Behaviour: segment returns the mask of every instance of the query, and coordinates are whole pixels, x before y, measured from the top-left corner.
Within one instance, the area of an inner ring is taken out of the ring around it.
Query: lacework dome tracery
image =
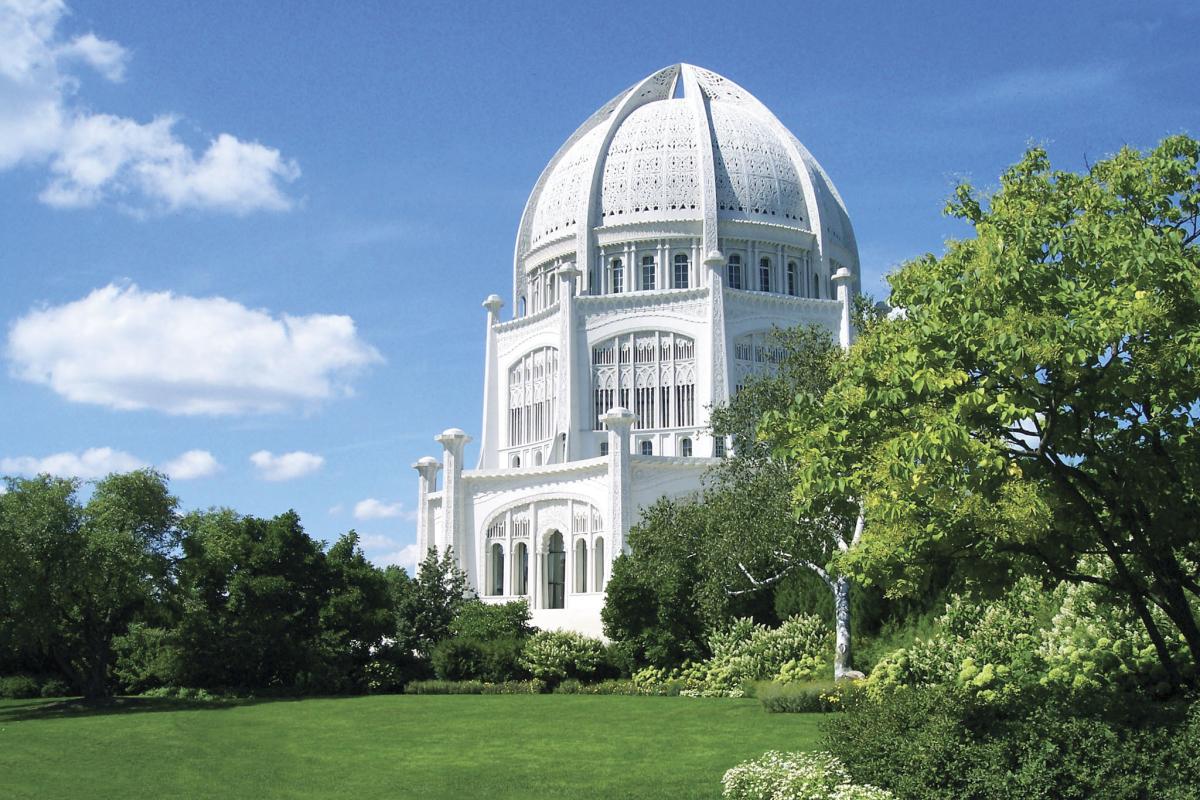
[[[577,253],[594,246],[597,229],[667,224],[663,231],[686,235],[686,225],[704,225],[706,242],[719,240],[718,223],[764,223],[816,237],[819,250],[827,239],[851,252],[856,246],[846,210],[828,177],[811,155],[764,105],[737,84],[710,71],[680,63],[658,71],[611,100],[577,129],[545,168],[526,204],[515,250],[518,285],[528,257],[550,247],[555,255],[574,244]],[[578,265],[589,259],[576,255]]]

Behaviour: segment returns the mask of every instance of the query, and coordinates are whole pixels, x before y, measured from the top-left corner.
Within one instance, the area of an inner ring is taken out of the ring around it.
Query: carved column
[[[852,342],[851,309],[852,299],[850,295],[851,283],[851,274],[847,268],[842,267],[831,277],[831,281],[836,287],[836,296],[841,306],[841,315],[839,329],[839,343],[843,349],[848,349]]]
[[[458,565],[466,571],[474,586],[479,587],[475,579],[477,555],[474,547],[466,542],[464,496],[462,480],[464,446],[472,439],[459,428],[449,428],[434,439],[444,447],[443,458],[444,479],[443,492],[443,514],[444,530],[440,532],[436,545],[440,553],[448,547],[453,547]]]
[[[429,456],[424,456],[411,466],[419,472],[419,482],[417,512],[417,528],[418,562],[424,559],[429,550],[435,548],[434,533],[432,529],[433,520],[428,508],[428,496],[430,492],[436,491],[437,474],[441,467],[437,460]]]
[[[577,353],[578,341],[576,314],[576,287],[580,272],[573,262],[568,262],[558,269],[560,284],[559,318],[560,322],[560,354],[558,368],[558,405],[556,431],[559,436],[566,435],[560,461],[566,462],[578,458],[578,437],[574,434],[579,418],[576,407],[580,393],[576,392],[580,361]],[[554,463],[559,460],[556,450],[558,443],[557,439],[552,445],[549,462]]]
[[[704,262],[709,278],[709,313],[711,368],[710,376],[711,404],[715,406],[728,400],[728,389],[727,336],[724,317],[724,271],[726,259],[720,252],[714,250],[709,253]]]
[[[504,301],[497,295],[492,294],[482,304],[487,311],[487,324],[485,346],[484,393],[480,452],[477,468],[482,469],[495,468],[499,466],[498,461],[501,387],[496,364],[496,340],[495,327],[499,321],[499,313]]]
[[[608,468],[610,487],[610,502],[609,515],[612,540],[613,558],[627,551],[626,538],[632,519],[630,431],[637,418],[633,413],[622,407],[613,407],[599,419],[609,430],[609,445]]]

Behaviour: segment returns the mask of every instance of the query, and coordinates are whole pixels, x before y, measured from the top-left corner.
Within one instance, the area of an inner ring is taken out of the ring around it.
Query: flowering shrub
[[[829,633],[819,618],[812,615],[798,615],[788,619],[775,629],[755,624],[749,619],[738,619],[728,627],[714,633],[708,641],[713,656],[707,661],[689,666],[682,671],[681,676],[687,684],[686,695],[743,697],[745,684],[765,680],[791,682],[811,680],[824,665],[824,653],[828,650]]]
[[[520,661],[522,667],[536,678],[553,685],[567,678],[587,680],[596,676],[603,664],[604,648],[601,641],[574,632],[556,631],[539,631],[526,640]]]
[[[821,684],[813,683],[803,684],[775,681],[764,683],[760,683],[755,686],[755,695],[766,712],[773,713],[800,713],[831,712],[843,710],[850,694],[860,691],[854,681],[845,681]]]
[[[723,789],[722,796],[728,800],[887,800],[893,797],[891,793],[873,786],[853,784],[847,771],[837,758],[827,753],[781,752],[769,751],[760,758],[745,762],[727,771],[722,779]]]

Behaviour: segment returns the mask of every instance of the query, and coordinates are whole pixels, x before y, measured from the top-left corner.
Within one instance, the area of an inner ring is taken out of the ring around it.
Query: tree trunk
[[[834,595],[835,645],[834,676],[836,681],[840,679],[852,668],[850,599],[851,584],[850,579],[845,576],[839,576],[832,581],[831,586]]]

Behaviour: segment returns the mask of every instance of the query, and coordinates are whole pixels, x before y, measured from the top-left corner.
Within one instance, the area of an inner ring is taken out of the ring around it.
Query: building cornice
[[[502,322],[497,323],[494,328],[497,335],[505,334],[535,325],[556,315],[559,309],[559,302],[533,314]]]
[[[606,474],[608,461],[604,456],[564,463],[529,467],[488,470],[475,470],[463,472],[463,479],[473,482],[488,482],[492,481],[560,476],[564,474],[593,472],[598,475]]]

